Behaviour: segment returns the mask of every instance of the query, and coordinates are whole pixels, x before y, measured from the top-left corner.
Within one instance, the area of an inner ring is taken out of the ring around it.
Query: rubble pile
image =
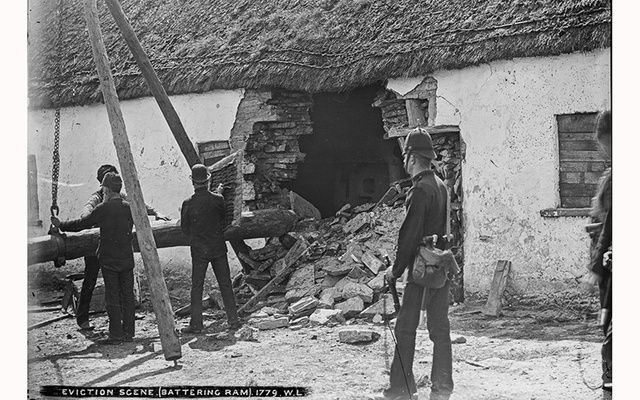
[[[377,205],[369,203],[356,207],[347,205],[339,210],[335,217],[318,221],[311,219],[301,221],[297,231],[278,238],[271,238],[263,248],[250,251],[248,255],[257,267],[248,274],[242,274],[234,279],[234,289],[239,304],[243,304],[253,297],[287,266],[287,254],[299,240],[308,247],[302,256],[296,261],[292,271],[288,277],[269,291],[268,295],[249,309],[249,326],[264,330],[288,327],[295,330],[310,325],[334,326],[355,319],[381,322],[392,317],[395,312],[393,300],[390,294],[383,293],[385,271],[394,261],[398,232],[405,213],[401,206],[407,187],[400,186]]]

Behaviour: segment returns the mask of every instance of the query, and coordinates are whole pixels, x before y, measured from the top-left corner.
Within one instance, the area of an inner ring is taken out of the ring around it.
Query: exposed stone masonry
[[[286,197],[282,195],[280,183],[296,179],[297,173],[297,165],[304,160],[304,154],[299,151],[298,136],[313,133],[310,112],[312,101],[310,95],[279,90],[267,91],[247,90],[239,106],[234,126],[232,130],[230,143],[233,150],[243,149],[245,153],[245,170],[244,195],[245,207],[251,210],[267,208],[288,208]]]

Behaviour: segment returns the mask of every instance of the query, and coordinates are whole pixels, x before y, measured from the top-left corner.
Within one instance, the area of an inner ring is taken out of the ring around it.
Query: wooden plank
[[[589,208],[591,204],[591,196],[572,197],[568,196],[561,196],[561,207],[566,208]]]
[[[198,142],[197,145],[200,152],[201,153],[211,151],[219,150],[230,149],[230,145],[228,141],[224,140],[225,141],[220,141]]]
[[[145,79],[148,86],[163,114],[176,141],[189,166],[200,163],[200,159],[190,139],[187,134],[175,109],[171,103],[165,90],[154,70],[132,27],[124,13],[118,0],[105,0],[106,4],[120,30],[122,35]]]
[[[578,114],[572,114],[558,115],[557,118],[558,128],[558,132],[593,132],[595,129],[595,124],[597,113],[582,113]]]
[[[560,183],[566,183],[570,184],[583,183],[584,181],[584,173],[582,172],[560,172]]]
[[[599,172],[584,172],[583,175],[584,183],[591,184],[598,184],[599,181],[603,173]]]
[[[587,151],[565,150],[560,150],[560,161],[575,160],[583,160],[600,161],[604,161],[603,154],[599,151]]]
[[[559,139],[564,141],[585,140],[590,140],[595,142],[594,137],[594,132],[558,132]]]
[[[496,265],[492,282],[488,299],[482,310],[483,314],[497,317],[501,314],[502,302],[502,297],[506,287],[507,279],[511,269],[511,262],[507,260],[499,260]]]
[[[296,242],[283,259],[284,266],[280,272],[244,305],[237,311],[241,313],[251,309],[254,305],[267,296],[292,272],[297,261],[310,249],[310,245],[307,240],[301,237]]]
[[[602,161],[604,162],[592,162],[588,164],[588,171],[597,172],[602,172],[607,168],[610,166],[610,162]]]
[[[541,217],[551,218],[566,217],[585,217],[589,216],[590,208],[555,208],[551,209],[540,210]]]
[[[151,300],[158,325],[158,329],[164,354],[166,360],[176,360],[182,357],[181,346],[176,330],[169,295],[163,275],[141,188],[127,135],[126,128],[119,102],[100,28],[96,0],[85,0],[85,15],[94,59],[106,108],[118,159],[131,206],[132,215],[136,229],[136,234],[140,247],[151,296]],[[197,161],[197,153],[189,141],[189,145],[196,159],[187,161]],[[119,6],[118,2],[107,0],[107,4],[115,5]],[[147,58],[147,64],[146,68],[151,68]]]
[[[590,140],[562,140],[561,138],[559,145],[559,150],[566,150],[570,151],[574,150],[577,151],[599,151],[599,146],[596,141]]]
[[[579,183],[581,184],[563,183],[561,181],[560,185],[560,195],[570,197],[582,197],[586,196],[591,197],[595,195],[597,188],[597,184],[591,184]]]
[[[561,172],[581,172],[588,171],[591,163],[587,161],[562,161],[561,159],[559,168]]]
[[[424,127],[430,135],[438,134],[457,133],[461,132],[458,126],[448,125],[439,125],[437,126],[432,126]],[[413,128],[402,126],[393,126],[387,130],[387,138],[402,137],[406,137],[410,132],[415,131],[415,127]]]

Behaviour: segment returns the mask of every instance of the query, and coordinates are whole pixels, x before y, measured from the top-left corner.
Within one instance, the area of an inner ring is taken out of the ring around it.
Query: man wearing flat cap
[[[132,341],[134,337],[135,315],[134,284],[134,261],[132,243],[132,234],[133,222],[130,206],[121,196],[122,180],[120,176],[113,172],[109,172],[104,175],[101,185],[103,194],[103,202],[98,205],[88,214],[79,219],[61,222],[56,217],[52,217],[52,224],[64,231],[78,231],[96,226],[100,226],[100,236],[97,257],[104,278],[106,310],[109,318],[109,333],[105,343],[118,343],[122,341]]]
[[[220,194],[209,192],[209,185],[211,176],[207,167],[201,164],[194,164],[191,170],[191,177],[194,188],[194,194],[183,202],[181,209],[181,229],[189,241],[191,251],[192,263],[191,316],[189,326],[183,329],[183,333],[199,333],[203,330],[202,301],[203,289],[207,267],[211,262],[222,296],[229,329],[236,329],[240,327],[230,276],[230,270],[226,253],[226,245],[223,234],[225,214],[224,198]]]
[[[433,246],[443,249],[447,224],[447,190],[445,185],[431,168],[431,163],[436,157],[429,133],[418,128],[406,137],[403,152],[405,170],[412,178],[412,186],[408,193],[405,204],[406,212],[399,234],[396,257],[393,267],[387,270],[386,280],[395,286],[395,281],[408,269],[408,282],[405,289],[395,328],[397,344],[390,372],[390,387],[383,392],[386,399],[409,399],[416,398],[417,388],[412,370],[415,351],[416,330],[419,323],[420,311],[424,296],[426,296],[427,325],[430,338],[434,345],[433,359],[431,371],[431,399],[448,399],[453,389],[450,327],[448,317],[449,295],[449,280],[443,279],[444,286],[436,287],[423,287],[414,282],[412,274],[413,264],[424,238],[438,235],[438,240]]]

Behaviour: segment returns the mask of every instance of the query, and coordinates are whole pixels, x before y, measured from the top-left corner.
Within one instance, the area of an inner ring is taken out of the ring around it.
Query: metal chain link
[[[56,108],[55,112],[54,135],[54,147],[53,151],[52,172],[52,181],[51,196],[52,200],[51,207],[51,216],[57,216],[59,209],[57,202],[58,192],[59,166],[60,161],[59,152],[59,145],[60,123],[60,108]]]
[[[52,217],[57,216],[59,212],[58,199],[58,186],[60,161],[59,152],[60,130],[60,117],[61,111],[58,105],[55,110],[54,125],[54,146],[52,160],[52,179],[51,199],[52,199],[50,211]],[[63,20],[64,2],[63,0],[59,0],[58,5],[58,33],[56,41],[56,68],[58,79],[61,74],[61,52],[60,52],[63,29]]]

